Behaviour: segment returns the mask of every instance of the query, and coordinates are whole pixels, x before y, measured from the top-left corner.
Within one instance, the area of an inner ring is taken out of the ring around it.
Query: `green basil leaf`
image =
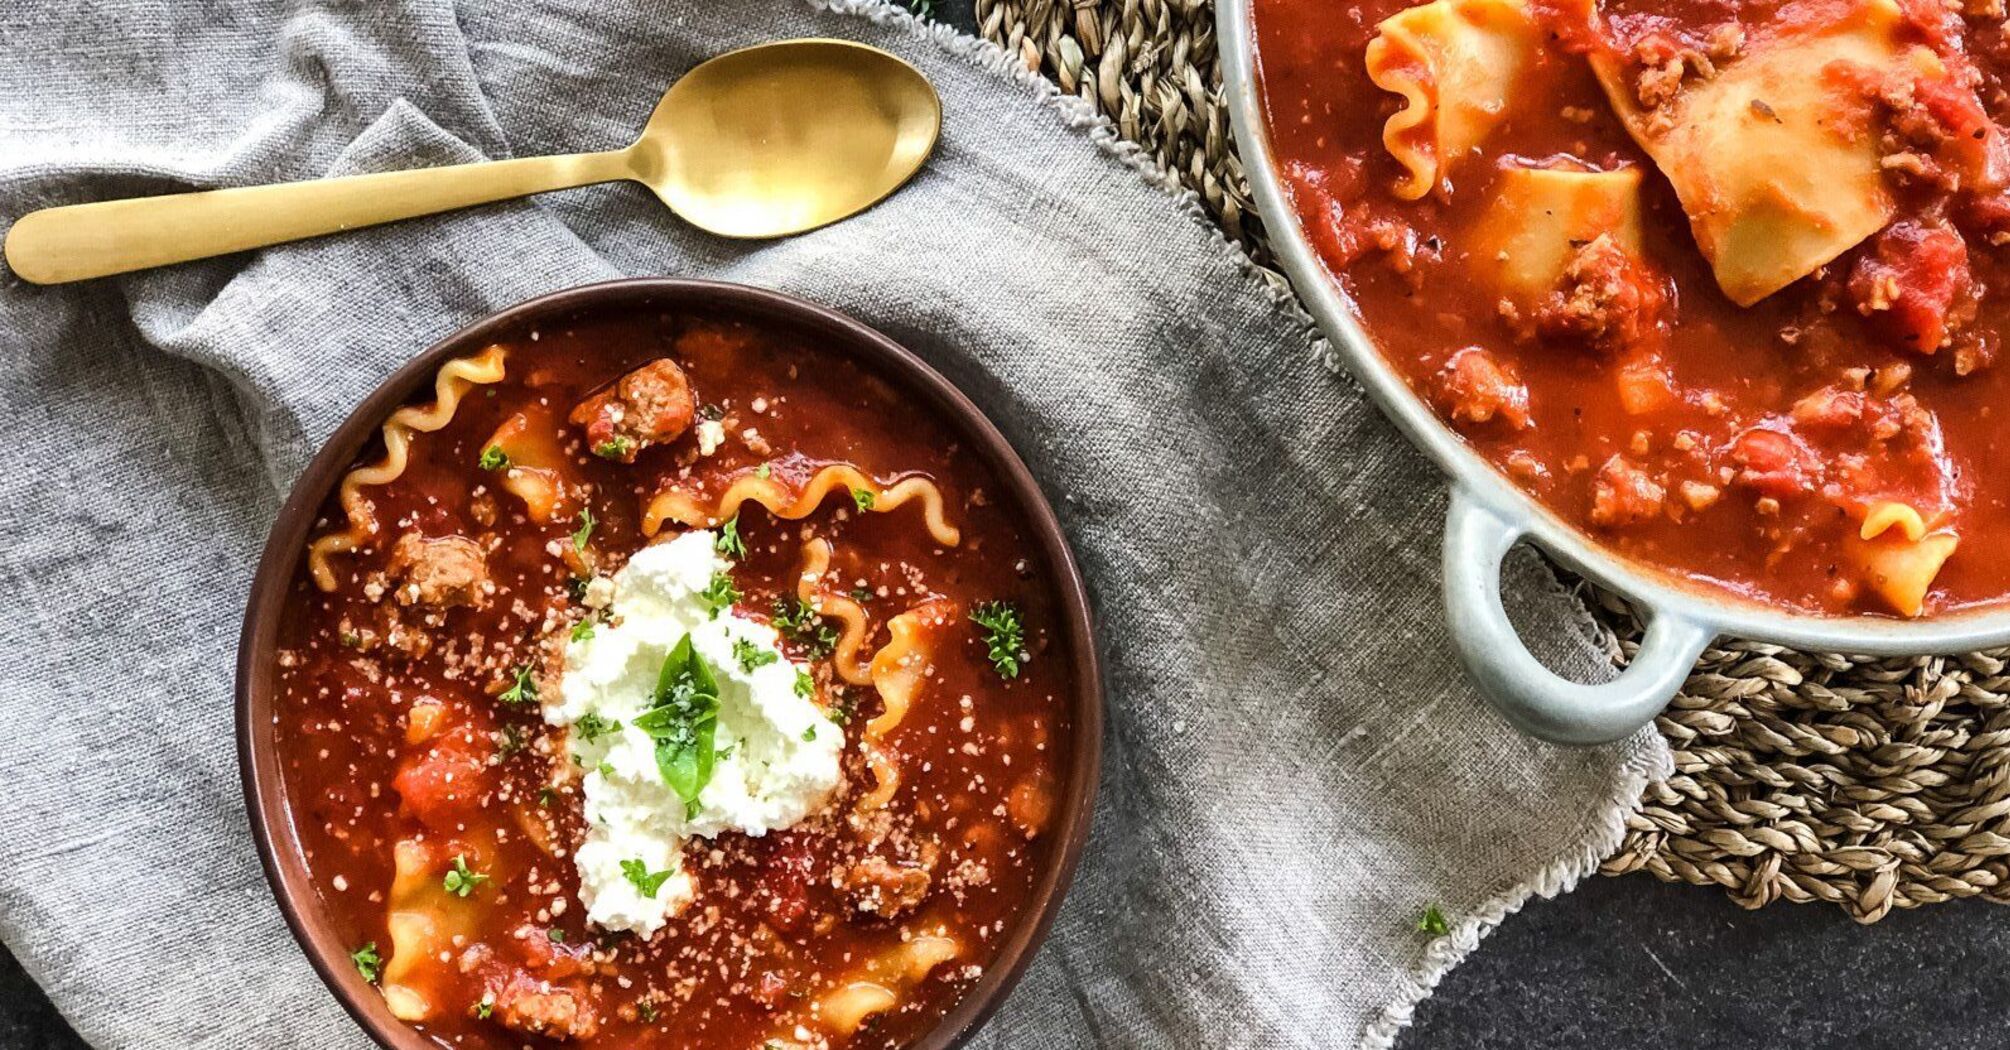
[[[715,743],[719,699],[718,686],[711,668],[697,653],[688,634],[668,653],[660,671],[649,710],[630,721],[633,726],[649,735],[655,743],[655,758],[664,781],[693,812],[700,794],[710,780],[716,762]]]

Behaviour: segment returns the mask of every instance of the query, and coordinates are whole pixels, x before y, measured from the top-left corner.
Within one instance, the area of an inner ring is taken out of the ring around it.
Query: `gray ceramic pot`
[[[1451,496],[1443,547],[1444,593],[1449,631],[1478,691],[1518,728],[1549,741],[1592,745],[1624,738],[1652,720],[1673,697],[1704,648],[1720,634],[1814,650],[1873,655],[1955,652],[2010,644],[2010,606],[1918,620],[1813,616],[1712,593],[1613,553],[1548,511],[1495,470],[1437,417],[1381,358],[1350,303],[1320,262],[1291,208],[1271,157],[1256,79],[1258,63],[1250,21],[1252,0],[1217,0],[1216,9],[1229,109],[1244,166],[1274,250],[1302,301],[1337,349],[1341,359],[1398,428],[1450,478]],[[1499,569],[1504,553],[1521,541],[1534,542],[1558,561],[1628,599],[1648,621],[1647,633],[1632,664],[1618,678],[1600,685],[1577,684],[1552,674],[1529,654],[1505,616],[1499,594]]]

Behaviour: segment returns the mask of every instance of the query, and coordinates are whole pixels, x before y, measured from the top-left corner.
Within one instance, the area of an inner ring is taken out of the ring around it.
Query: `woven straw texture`
[[[1646,872],[1665,880],[1720,886],[1747,908],[1780,901],[1835,903],[1860,922],[1875,922],[1891,910],[1971,896],[2010,901],[2010,827],[2010,652],[1879,660],[1797,652],[1769,645],[1727,640],[1707,653],[1659,725],[1675,751],[1676,775],[1649,790],[1620,850],[1604,864],[1606,874]],[[1223,106],[1212,6],[1207,0],[975,0],[980,32],[1071,92],[1088,99],[1181,179],[1260,262],[1268,258]],[[1618,600],[1587,590],[1587,597],[1629,657],[1641,631]]]

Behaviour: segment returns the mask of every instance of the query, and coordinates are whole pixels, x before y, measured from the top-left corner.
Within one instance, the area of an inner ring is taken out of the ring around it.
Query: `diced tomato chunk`
[[[1644,471],[1619,456],[1612,456],[1601,468],[1594,482],[1592,506],[1588,515],[1593,524],[1609,527],[1630,525],[1653,518],[1661,512],[1666,496],[1665,487]]]
[[[482,800],[489,787],[486,754],[472,739],[472,733],[464,729],[440,738],[404,765],[395,777],[393,785],[404,805],[420,822],[438,831],[453,832],[481,807]]]
[[[1847,288],[1858,309],[1880,333],[1899,347],[1924,354],[1933,353],[1948,342],[1951,332],[1962,320],[1955,312],[1973,292],[1966,244],[1956,232],[1944,226],[1902,221],[1884,230],[1853,265]]]
[[[1678,402],[1679,396],[1672,377],[1657,356],[1650,354],[1632,356],[1619,364],[1613,373],[1619,401],[1623,411],[1630,415],[1645,415],[1660,411]]]
[[[1436,377],[1436,395],[1442,409],[1452,420],[1477,424],[1499,423],[1512,429],[1524,429],[1530,424],[1528,390],[1511,366],[1481,347],[1470,347],[1456,352]]]
[[[1974,90],[1949,75],[1922,76],[1914,82],[1914,99],[1939,140],[1931,146],[1933,154],[1942,165],[1959,174],[1966,185],[1991,184],[2000,181],[2002,164],[2000,135]]]
[[[1727,454],[1737,469],[1733,480],[1766,496],[1783,498],[1804,493],[1812,488],[1819,465],[1798,438],[1781,430],[1754,426],[1740,434],[1730,445]]]

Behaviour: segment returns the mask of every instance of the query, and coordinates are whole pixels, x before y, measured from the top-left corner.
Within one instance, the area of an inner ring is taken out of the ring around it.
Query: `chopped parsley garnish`
[[[805,730],[801,738],[804,742],[813,742],[816,738],[816,726],[811,723]]]
[[[707,587],[697,595],[708,606],[710,618],[716,619],[721,611],[729,608],[740,599],[740,595],[730,574],[724,571],[714,573]]]
[[[511,459],[500,446],[491,445],[484,448],[480,454],[478,465],[483,471],[498,471],[508,469],[511,465]]]
[[[718,749],[716,755],[718,761],[725,761],[729,759],[736,749],[735,746],[729,746]]]
[[[637,890],[644,898],[653,898],[664,883],[675,874],[670,870],[653,873],[648,872],[646,865],[640,858],[620,861],[620,868],[623,875]]]
[[[615,774],[616,770],[610,761],[603,760],[596,767],[596,771],[604,778],[612,778]]]
[[[574,576],[569,579],[567,584],[568,594],[573,602],[583,602],[588,588],[591,582],[591,577],[585,576]]]
[[[1417,930],[1433,937],[1447,936],[1450,932],[1449,923],[1438,905],[1430,904],[1424,910],[1417,923]]]
[[[475,1016],[479,1019],[487,1019],[491,1017],[494,1003],[488,999],[484,999],[476,1004],[475,1011]]]
[[[576,721],[573,726],[573,730],[585,743],[592,743],[602,736],[618,731],[622,724],[617,720],[610,720],[596,713],[589,712]]]
[[[564,943],[566,939],[563,929],[553,927],[548,932],[548,936],[549,940],[555,943]]]
[[[853,588],[850,592],[850,597],[856,602],[864,604],[872,600],[874,595],[870,588],[861,584]]]
[[[765,480],[770,478],[772,473],[770,464],[763,463],[754,472],[756,477]]]
[[[597,523],[589,507],[582,507],[581,513],[578,519],[580,525],[571,535],[572,542],[575,550],[583,551],[593,532]]]
[[[513,670],[514,680],[512,685],[501,693],[498,698],[503,702],[511,704],[526,703],[535,703],[538,699],[538,692],[536,684],[531,675],[531,665],[525,664]]]
[[[868,490],[855,488],[850,492],[859,511],[869,511],[873,509],[876,501],[875,494]]]
[[[557,800],[557,790],[550,787],[542,787],[538,793],[538,806],[548,808],[555,804]]]
[[[707,403],[700,406],[697,410],[697,415],[701,420],[710,421],[718,421],[724,418],[724,409],[716,403]]]
[[[808,699],[813,696],[815,689],[814,680],[808,672],[798,669],[794,686],[794,690],[797,696]]]
[[[370,942],[349,954],[352,962],[365,981],[373,984],[377,982],[382,961],[374,942]]]
[[[837,636],[807,604],[798,599],[776,598],[773,607],[772,624],[785,636],[804,646],[810,659],[817,659],[833,651],[837,642]]]
[[[594,620],[590,617],[581,620],[574,625],[570,632],[571,641],[582,642],[592,639],[595,633],[595,625]]]
[[[527,742],[522,727],[514,724],[505,724],[501,731],[501,738],[497,750],[497,757],[502,760],[506,760],[521,752],[525,747]]]
[[[444,875],[442,884],[445,891],[463,898],[467,897],[481,884],[489,880],[488,875],[472,871],[467,866],[465,855],[458,855],[454,858],[452,868]]]
[[[616,436],[593,446],[592,451],[595,456],[605,459],[614,460],[621,460],[625,458],[634,446],[632,440],[624,436]]]
[[[779,655],[771,649],[761,647],[748,638],[740,637],[733,640],[733,653],[743,672],[751,673],[756,669],[775,662],[779,659]]]
[[[1000,601],[979,604],[973,608],[969,619],[985,630],[990,659],[999,675],[1008,679],[1017,677],[1028,655],[1025,650],[1023,627],[1019,613],[1011,604]]]
[[[340,644],[347,648],[361,649],[363,644],[363,638],[360,633],[352,630],[347,630],[340,633]]]
[[[645,999],[637,1002],[638,1015],[646,1023],[653,1023],[657,1018],[657,1008],[653,1000]]]
[[[715,736],[720,702],[718,688],[712,670],[696,652],[687,633],[671,651],[661,667],[649,710],[633,719],[631,725],[649,735],[655,743],[655,758],[664,782],[695,812],[700,794],[711,778],[716,757]]]
[[[720,525],[714,545],[718,552],[732,558],[745,558],[747,551],[738,529],[737,514]]]

